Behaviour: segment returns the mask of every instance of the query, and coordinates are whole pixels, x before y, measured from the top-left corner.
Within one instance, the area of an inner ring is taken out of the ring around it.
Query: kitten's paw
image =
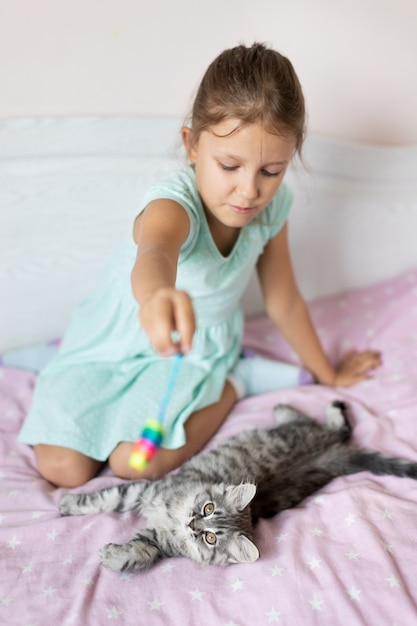
[[[125,544],[116,544],[108,543],[99,550],[99,554],[101,562],[105,567],[113,571],[117,571],[119,572],[126,571],[133,569],[131,561],[131,555],[129,546]]]
[[[329,428],[337,430],[348,424],[347,419],[347,405],[342,401],[335,400],[325,408],[326,424]]]
[[[59,507],[60,512],[62,516],[80,515],[82,513],[79,506],[79,494],[67,494],[60,500]]]
[[[338,408],[339,408],[341,412],[345,415],[347,415],[348,407],[346,403],[344,401],[340,400],[334,400],[331,404],[333,407]]]
[[[273,411],[274,419],[277,425],[281,425],[286,424],[292,422],[301,418],[305,419],[306,418],[298,411],[289,405],[281,404],[274,406]]]
[[[145,570],[152,566],[161,556],[159,549],[154,540],[154,531],[146,529],[138,534],[130,542],[123,544],[106,544],[99,552],[100,557],[102,564],[110,570],[119,572]]]
[[[339,430],[344,432],[348,439],[352,431],[352,427],[349,420],[348,415],[348,408],[346,403],[341,400],[335,400],[326,407],[326,426],[333,430]]]

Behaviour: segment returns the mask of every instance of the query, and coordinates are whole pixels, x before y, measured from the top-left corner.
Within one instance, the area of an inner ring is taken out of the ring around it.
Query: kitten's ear
[[[252,500],[254,498],[256,491],[256,486],[253,484],[248,483],[235,486],[228,486],[227,491],[228,495],[232,502],[239,511],[243,510]]]
[[[256,561],[260,556],[257,548],[253,542],[243,535],[237,535],[229,542],[228,547],[228,563],[248,563]]]

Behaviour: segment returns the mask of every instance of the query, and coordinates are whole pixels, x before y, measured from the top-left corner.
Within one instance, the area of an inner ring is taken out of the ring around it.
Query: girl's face
[[[201,132],[197,142],[193,144],[191,128],[183,128],[182,135],[189,159],[195,166],[197,185],[209,223],[216,222],[216,228],[223,226],[227,228],[239,229],[245,226],[264,210],[271,201],[281,183],[294,151],[296,143],[295,138],[275,135],[268,132],[259,124],[250,124],[235,130],[239,124],[239,120],[229,119]]]

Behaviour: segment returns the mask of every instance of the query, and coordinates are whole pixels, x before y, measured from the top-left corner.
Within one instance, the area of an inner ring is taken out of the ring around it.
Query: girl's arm
[[[367,372],[370,368],[377,367],[380,363],[379,353],[371,351],[353,352],[346,355],[336,367],[331,364],[322,347],[312,322],[305,302],[300,293],[296,284],[288,247],[288,227],[287,225],[268,243],[263,253],[259,259],[257,267],[267,313],[301,359],[302,363],[315,377],[321,384],[340,386],[349,386],[367,377]]]
[[[162,355],[167,356],[179,351],[186,352],[190,349],[195,329],[195,319],[190,295],[175,288],[178,259],[181,247],[188,235],[190,226],[188,215],[181,205],[171,200],[163,199],[151,202],[137,218],[134,227],[134,237],[138,247],[137,256],[131,275],[132,292],[140,307],[139,315],[141,324],[155,349]],[[174,331],[178,332],[180,340],[177,345],[172,336]]]

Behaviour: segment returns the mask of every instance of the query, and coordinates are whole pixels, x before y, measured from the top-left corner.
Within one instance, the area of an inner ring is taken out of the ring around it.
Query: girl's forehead
[[[250,154],[260,156],[272,162],[288,162],[291,158],[295,148],[296,142],[296,138],[291,135],[280,135],[269,132],[263,125],[258,123],[241,125],[238,120],[229,119],[210,127],[207,131],[202,131],[199,142],[201,147],[218,151],[224,154],[243,158]]]

